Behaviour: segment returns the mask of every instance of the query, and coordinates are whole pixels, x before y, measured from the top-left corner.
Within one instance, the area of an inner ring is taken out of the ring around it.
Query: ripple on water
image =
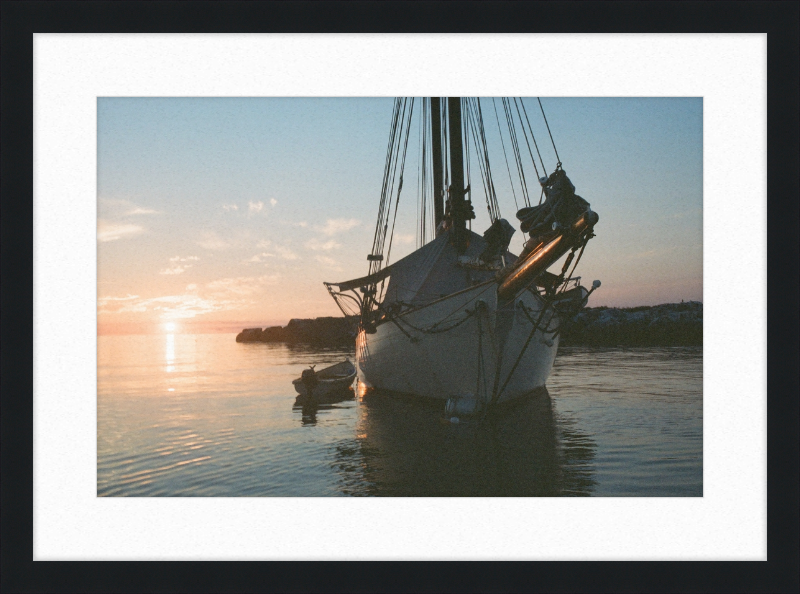
[[[310,416],[294,406],[295,394],[290,381],[309,365],[326,366],[353,354],[349,351],[239,344],[230,335],[174,335],[172,372],[165,372],[163,337],[98,337],[98,496],[586,496],[702,496],[702,349],[561,349],[548,385],[549,396],[530,399],[492,422],[442,423],[441,405],[400,399],[380,394],[323,406]]]

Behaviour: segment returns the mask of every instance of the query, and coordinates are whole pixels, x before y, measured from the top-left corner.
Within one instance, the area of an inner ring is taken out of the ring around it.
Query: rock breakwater
[[[278,342],[310,344],[320,346],[336,346],[353,344],[357,331],[357,317],[321,317],[313,319],[293,319],[284,327],[278,326],[263,328],[248,328],[239,333],[236,338],[236,342]]]
[[[561,333],[560,344],[564,346],[693,346],[702,345],[703,339],[702,302],[690,302],[628,308],[611,308],[607,307],[585,308],[576,317],[565,324]],[[237,335],[236,342],[283,342],[293,344],[309,344],[319,346],[345,346],[354,344],[358,321],[356,317],[322,317],[314,319],[292,319],[285,327],[251,328],[245,329]]]
[[[566,323],[562,331],[560,344],[566,346],[697,346],[703,344],[703,307],[701,302],[691,301],[690,302],[628,308],[611,308],[605,307],[585,308],[573,319]]]

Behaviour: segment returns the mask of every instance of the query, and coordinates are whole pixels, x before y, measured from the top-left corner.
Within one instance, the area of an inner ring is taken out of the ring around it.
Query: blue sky
[[[189,327],[192,323],[226,323],[285,324],[289,318],[339,314],[321,282],[356,277],[365,274],[378,208],[393,98],[99,98],[98,103],[98,310],[100,327],[118,324],[153,326],[173,319]],[[600,279],[604,285],[593,295],[591,305],[630,306],[702,299],[702,98],[542,98],[543,104],[564,168],[581,196],[601,215],[594,239],[589,243],[578,270],[585,280]],[[412,130],[392,260],[416,248],[417,126]],[[501,214],[516,227],[517,222],[491,99],[481,100]],[[557,162],[535,97],[523,99],[548,172]],[[482,193],[476,190],[474,231],[482,234],[489,222]],[[517,231],[511,249],[519,251],[523,236]]]

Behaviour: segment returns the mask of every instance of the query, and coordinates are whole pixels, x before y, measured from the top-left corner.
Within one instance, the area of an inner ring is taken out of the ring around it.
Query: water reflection
[[[166,334],[166,350],[165,354],[166,364],[166,371],[170,373],[175,371],[175,338],[174,334]]]
[[[352,495],[402,496],[534,496],[589,495],[594,485],[591,462],[595,454],[595,442],[573,427],[562,436],[549,394],[543,390],[484,420],[462,420],[456,425],[443,418],[443,403],[397,397],[375,391],[368,392],[360,401],[355,442],[340,442],[336,449],[336,469],[343,483],[343,492]]]
[[[296,397],[293,409],[301,411],[301,426],[315,426],[317,422],[317,413],[321,410],[329,410],[341,408],[335,405],[342,403],[355,400],[355,395],[352,387],[343,389],[321,396],[317,396],[310,398],[300,395]]]
[[[702,349],[564,349],[548,381],[551,399],[542,393],[482,425],[466,420],[456,425],[444,422],[443,405],[399,398],[374,392],[348,392],[303,411],[291,382],[310,364],[323,368],[353,356],[353,350],[320,349],[264,343],[236,343],[233,335],[193,335],[177,332],[154,335],[98,336],[97,401],[97,493],[101,496],[238,496],[323,497],[345,495],[411,496],[574,495],[611,496],[703,496]]]

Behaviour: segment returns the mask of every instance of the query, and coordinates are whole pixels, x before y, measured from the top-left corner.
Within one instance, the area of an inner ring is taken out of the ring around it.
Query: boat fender
[[[474,395],[470,394],[461,395],[452,397],[447,400],[445,406],[445,412],[446,416],[454,417],[455,416],[466,416],[476,414],[478,411],[478,402]]]

